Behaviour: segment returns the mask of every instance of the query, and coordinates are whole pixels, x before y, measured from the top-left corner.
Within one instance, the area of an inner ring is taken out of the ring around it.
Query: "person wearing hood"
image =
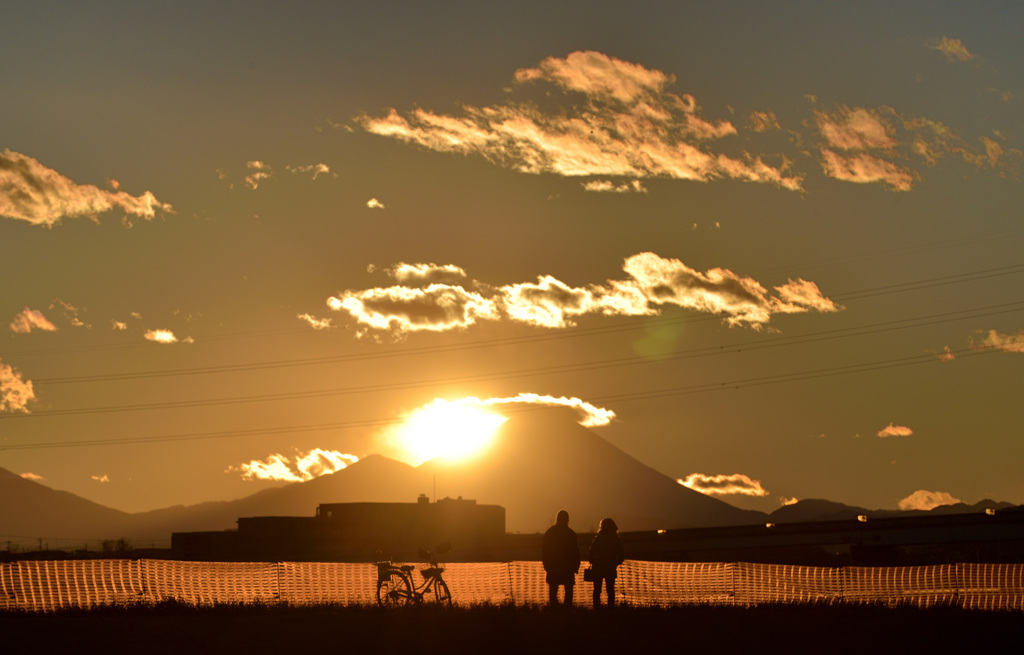
[[[596,609],[601,606],[601,592],[603,583],[607,593],[608,607],[615,607],[615,580],[617,576],[617,567],[625,561],[623,546],[617,532],[617,526],[613,519],[606,518],[601,521],[599,529],[592,542],[588,557],[593,573],[593,605]]]

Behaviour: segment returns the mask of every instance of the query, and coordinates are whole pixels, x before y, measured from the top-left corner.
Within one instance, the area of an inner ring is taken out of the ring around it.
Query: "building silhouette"
[[[472,500],[445,498],[433,503],[422,494],[415,503],[385,503],[373,502],[320,504],[314,517],[270,516],[238,518],[236,530],[172,533],[172,550],[176,559],[260,561],[373,561],[384,558],[407,561],[416,559],[419,549],[433,550],[441,542],[450,541],[455,549],[452,558],[464,560],[491,559],[505,546],[505,508],[494,505],[481,505]]]

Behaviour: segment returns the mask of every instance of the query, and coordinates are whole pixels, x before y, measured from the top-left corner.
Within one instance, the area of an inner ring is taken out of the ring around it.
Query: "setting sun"
[[[508,419],[463,402],[436,399],[431,403],[415,410],[410,414],[406,422],[398,431],[398,445],[403,451],[407,459],[416,464],[438,457],[449,459],[460,459],[468,457],[482,450],[490,443],[495,429]]]

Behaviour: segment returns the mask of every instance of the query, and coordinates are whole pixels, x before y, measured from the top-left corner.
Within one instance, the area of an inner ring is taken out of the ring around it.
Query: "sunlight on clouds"
[[[795,497],[779,497],[779,501],[782,506],[788,506],[793,505],[799,502],[799,499]]]
[[[35,473],[31,472],[27,472],[20,474],[20,478],[26,479],[37,482],[45,479],[44,477]]]
[[[680,96],[666,91],[674,76],[596,52],[573,52],[563,59],[550,56],[536,68],[521,69],[514,74],[519,90],[526,92],[526,86],[546,82],[561,90],[565,105],[561,112],[543,113],[534,103],[513,101],[502,105],[479,108],[465,105],[460,117],[439,115],[418,107],[403,117],[393,107],[384,117],[359,116],[357,123],[371,133],[419,145],[436,151],[480,155],[492,163],[524,173],[553,173],[565,176],[615,176],[641,178],[664,176],[703,182],[722,177],[772,184],[790,190],[801,190],[802,178],[785,172],[790,163],[782,156],[782,166],[767,165],[760,156],[745,153],[731,157],[711,151],[707,143],[737,134],[736,127],[727,121],[712,122],[698,115],[696,99],[688,95]],[[569,94],[584,94],[582,106]]]
[[[760,481],[752,479],[744,474],[718,475],[707,475],[699,473],[692,473],[685,478],[676,480],[679,484],[704,494],[727,495],[741,495],[762,497],[770,494],[763,488]]]
[[[909,496],[899,501],[897,506],[901,510],[931,510],[940,506],[957,504],[964,502],[945,492],[941,492],[922,490],[918,490]]]
[[[634,180],[630,182],[624,182],[617,185],[609,180],[594,180],[582,184],[583,188],[589,192],[597,192],[628,193],[632,192],[639,193],[646,193],[648,192],[640,180]]]
[[[273,172],[270,166],[261,161],[254,160],[247,162],[246,166],[249,171],[245,178],[245,183],[248,188],[252,190],[258,189],[261,182],[271,177]]]
[[[400,263],[393,267],[386,272],[399,282],[405,284],[421,285],[435,283],[455,282],[466,278],[466,272],[460,267],[453,265],[419,264],[412,264]]]
[[[163,344],[184,343],[188,344],[193,343],[193,339],[189,337],[179,340],[172,331],[163,329],[157,329],[153,330],[149,330],[144,334],[144,338],[147,340]]]
[[[731,326],[746,325],[758,329],[764,326],[774,313],[833,312],[844,309],[824,296],[815,283],[800,279],[775,287],[779,296],[771,296],[759,282],[719,268],[702,273],[689,268],[679,260],[661,257],[653,253],[640,253],[626,259],[623,268],[630,278],[575,288],[549,275],[540,276],[536,282],[516,283],[498,287],[470,280],[465,285],[432,283],[423,288],[400,286],[346,291],[326,301],[331,310],[347,312],[360,324],[374,330],[392,330],[399,334],[408,331],[464,329],[482,320],[510,320],[540,327],[561,328],[572,326],[574,318],[588,314],[636,316],[655,315],[669,305],[720,315]],[[464,276],[465,272],[459,267],[402,264],[388,273],[409,283],[426,283],[440,275]]]
[[[372,198],[366,202],[366,206],[371,209],[385,209],[385,205],[380,201],[376,198]]]
[[[256,460],[227,468],[226,472],[239,472],[244,480],[305,481],[341,470],[358,461],[358,457],[337,451],[314,448],[304,455],[298,452],[293,459],[281,454],[271,454],[265,461]]]
[[[95,217],[117,207],[125,212],[123,223],[130,225],[129,215],[149,220],[155,217],[157,209],[166,213],[174,213],[170,205],[159,201],[148,190],[138,197],[119,190],[106,191],[92,185],[79,185],[30,157],[5,148],[0,154],[0,216],[27,221],[35,225],[53,226],[62,219],[81,216]]]
[[[319,175],[332,175],[336,177],[338,174],[332,174],[329,167],[325,164],[319,163],[314,165],[294,166],[286,166],[286,170],[293,173],[311,175],[312,179],[316,180]]]
[[[90,476],[91,480],[101,483],[109,483],[110,481],[109,477],[105,474],[101,475],[94,475]]]
[[[1004,334],[993,329],[986,332],[980,331],[979,336],[972,338],[971,347],[978,349],[990,349],[1013,353],[1024,353],[1024,330],[1019,331],[1015,334]]]
[[[332,321],[333,319],[329,318],[319,319],[308,313],[302,313],[297,315],[298,318],[308,324],[315,330],[323,330],[333,328]]]
[[[29,413],[28,404],[36,399],[34,394],[32,380],[25,380],[18,371],[0,361],[0,412],[16,412]]]
[[[913,430],[908,427],[896,425],[891,423],[877,433],[878,438],[899,437],[907,437],[913,435]]]
[[[56,331],[57,327],[44,316],[40,311],[31,309],[27,307],[21,312],[20,312],[10,324],[10,328],[13,332],[18,333],[27,334],[34,330],[43,331]]]
[[[969,61],[975,58],[973,54],[969,52],[960,39],[956,39],[943,36],[942,38],[933,43],[930,47],[943,53],[949,62],[959,61],[962,62]]]

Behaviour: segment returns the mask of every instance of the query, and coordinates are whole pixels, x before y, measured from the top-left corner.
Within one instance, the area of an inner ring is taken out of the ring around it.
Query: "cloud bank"
[[[28,404],[36,399],[31,380],[25,380],[18,371],[0,361],[0,412],[16,412],[29,413]]]
[[[727,269],[717,268],[701,273],[680,262],[648,252],[633,255],[623,262],[627,278],[577,288],[545,274],[533,282],[514,283],[496,287],[478,281],[457,279],[466,275],[460,267],[429,264],[400,264],[384,271],[403,284],[360,290],[347,290],[327,300],[330,309],[347,313],[367,330],[392,331],[396,333],[465,329],[481,321],[509,321],[549,328],[562,328],[574,325],[574,319],[585,315],[630,316],[657,315],[667,305],[723,316],[728,325],[763,328],[775,314],[839,311],[843,308],[824,296],[813,282],[797,279],[776,287],[774,296],[754,279],[738,275]]]
[[[899,510],[930,510],[940,506],[957,504],[964,502],[946,492],[942,492],[922,490],[918,490],[909,496],[899,501],[898,506]]]
[[[5,148],[0,154],[0,216],[26,221],[35,225],[52,226],[62,219],[83,216],[94,217],[118,207],[124,211],[124,223],[129,224],[132,216],[149,220],[155,217],[157,210],[173,214],[171,205],[158,201],[149,190],[138,197],[119,190],[117,182],[111,181],[112,190],[104,190],[92,185],[79,185],[30,157]]]
[[[707,475],[699,473],[693,473],[684,478],[676,481],[686,487],[705,494],[724,495],[742,495],[760,497],[766,496],[770,493],[763,488],[760,481],[752,479],[744,474],[718,475]]]
[[[1013,353],[1024,353],[1024,330],[1020,330],[1015,334],[1005,334],[995,330],[989,330],[985,332],[979,332],[971,341],[971,347],[978,349],[987,349]]]
[[[27,334],[34,330],[39,331],[56,331],[57,327],[43,315],[40,311],[31,309],[27,307],[18,314],[9,326],[12,331],[16,333]]]
[[[463,105],[457,114],[441,114],[420,108],[403,113],[392,107],[385,116],[359,115],[354,121],[365,131],[440,152],[480,156],[496,165],[525,173],[604,178],[583,183],[584,190],[598,192],[645,192],[640,179],[667,178],[706,182],[723,179],[763,183],[794,191],[804,191],[804,174],[794,169],[797,158],[816,155],[824,174],[832,179],[861,184],[881,184],[894,191],[908,192],[922,176],[920,165],[931,166],[952,155],[975,167],[997,169],[1000,175],[1018,174],[1024,152],[1004,146],[997,130],[971,147],[951,127],[925,117],[903,116],[889,106],[812,109],[812,118],[803,124],[821,139],[815,154],[798,145],[810,141],[800,131],[786,130],[793,140],[788,152],[757,152],[759,135],[783,130],[774,112],[767,110],[750,111],[740,127],[730,121],[704,118],[694,96],[670,92],[675,76],[593,51],[578,51],[563,58],[547,57],[536,67],[516,70],[512,99],[502,104],[482,107]],[[952,59],[964,61],[974,58],[958,40],[944,38],[933,46]]]
[[[738,133],[731,121],[714,122],[701,116],[694,96],[667,91],[676,78],[663,72],[592,51],[580,51],[563,58],[549,57],[535,67],[515,71],[516,90],[525,93],[534,85],[552,86],[565,106],[547,112],[526,100],[485,107],[462,106],[461,115],[444,115],[418,108],[404,115],[392,108],[384,117],[359,116],[356,123],[369,132],[443,152],[479,155],[495,164],[525,173],[551,173],[564,176],[619,176],[631,178],[665,177],[701,181],[725,178],[770,184],[789,190],[801,190],[802,178],[788,172],[789,160],[778,155],[776,166],[765,162],[762,156],[743,151],[731,156],[715,143]]]
[[[241,477],[246,480],[269,480],[298,482],[305,481],[341,470],[358,461],[358,456],[335,451],[316,448],[304,454],[297,453],[294,458],[279,454],[272,454],[265,460],[256,460],[230,467],[224,472],[241,472]]]

